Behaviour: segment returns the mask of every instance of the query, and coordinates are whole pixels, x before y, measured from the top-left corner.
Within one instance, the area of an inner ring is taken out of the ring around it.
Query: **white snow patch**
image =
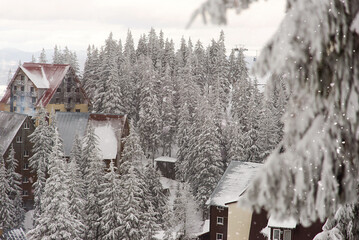
[[[264,236],[269,238],[267,239],[269,239],[270,235],[270,229],[267,225],[266,227],[262,229],[260,233]]]
[[[269,219],[267,226],[268,227],[272,227],[272,228],[276,227],[281,228],[294,229],[296,227],[297,223],[295,219],[291,218],[281,220],[275,219],[275,218],[271,216]]]
[[[24,225],[23,223],[25,230],[25,232],[27,232],[33,228],[33,218],[34,210],[29,210],[31,211],[27,211],[25,214]]]
[[[95,133],[98,137],[99,142],[98,146],[100,151],[100,157],[103,159],[115,159],[117,155],[117,148],[118,144],[115,132],[112,126],[108,124],[107,125],[101,126],[97,126],[94,131]]]
[[[169,162],[174,163],[178,160],[175,158],[174,158],[166,156],[162,156],[155,159],[156,162]]]

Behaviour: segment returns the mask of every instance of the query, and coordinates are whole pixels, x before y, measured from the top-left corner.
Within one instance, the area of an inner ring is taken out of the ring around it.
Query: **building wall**
[[[252,211],[249,210],[245,208],[239,207],[238,202],[234,202],[232,203],[226,204],[228,208],[228,240],[248,240],[249,238],[250,229],[252,217]]]
[[[31,115],[34,115],[35,111],[35,105],[38,99],[39,95],[39,91],[32,82],[25,74],[20,68],[15,78],[11,85],[10,84],[11,92],[9,110],[11,112],[23,113]]]
[[[228,209],[229,208],[225,207],[221,210],[220,208],[219,210],[217,206],[210,206],[210,240],[216,240],[216,234],[218,233],[222,233],[223,235],[223,240],[227,240],[227,236],[228,216]],[[219,224],[217,224],[217,217],[223,217],[224,221],[223,225]]]
[[[88,101],[84,93],[80,83],[76,75],[71,68],[65,76],[63,80],[56,90],[49,103],[46,108],[50,112],[52,109],[61,111],[62,112],[75,112],[77,108],[81,112],[88,112]]]
[[[261,233],[262,229],[266,228],[268,222],[267,213],[267,212],[263,210],[262,209],[260,213],[254,212],[252,214],[251,226],[250,229],[249,240],[267,240],[267,237],[266,237]]]
[[[9,104],[1,103],[0,104],[0,111],[5,111],[10,112],[10,105]]]
[[[25,121],[17,133],[15,137],[7,150],[4,155],[4,158],[7,158],[10,150],[11,144],[13,145],[15,152],[15,157],[18,161],[18,166],[16,170],[22,177],[22,183],[21,188],[22,186],[23,193],[27,192],[27,194],[23,194],[23,202],[26,209],[30,209],[33,207],[34,197],[33,192],[32,185],[36,180],[35,174],[31,172],[29,167],[29,163],[28,159],[32,156],[32,149],[33,145],[30,141],[29,136],[35,129],[29,117],[27,117]],[[16,140],[16,136],[21,136],[22,142],[17,144]],[[29,125],[29,129],[25,129],[25,122]],[[25,150],[27,151],[29,156],[24,155]]]

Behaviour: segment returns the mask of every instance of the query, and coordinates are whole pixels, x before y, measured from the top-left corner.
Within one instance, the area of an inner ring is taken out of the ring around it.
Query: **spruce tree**
[[[94,132],[92,125],[88,126],[86,138],[84,145],[84,159],[83,161],[88,163],[88,166],[85,166],[85,178],[87,192],[86,193],[86,200],[87,200],[85,208],[87,217],[85,222],[87,227],[86,236],[87,239],[101,239],[102,234],[100,226],[100,220],[102,216],[102,208],[100,203],[101,197],[100,193],[103,189],[104,178],[105,168],[103,160],[99,156],[98,141],[97,137]]]
[[[108,172],[105,174],[104,179],[105,180],[102,184],[101,189],[103,189],[100,193],[100,202],[102,209],[102,215],[100,218],[100,226],[102,235],[101,239],[107,240],[111,240],[120,239],[121,235],[121,229],[123,214],[121,211],[122,202],[121,201],[121,192],[123,191],[120,187],[119,175],[114,166],[113,160],[112,162],[111,160]]]
[[[139,119],[138,126],[142,144],[144,150],[146,154],[150,153],[153,159],[159,145],[160,133],[160,119],[157,96],[155,94],[155,82],[156,74],[152,66],[151,60],[147,58],[145,61],[145,66],[143,74],[141,96]]]
[[[57,130],[55,130],[54,139],[54,143],[50,157],[49,164],[49,176],[46,181],[44,192],[42,196],[42,212],[35,228],[29,232],[29,239],[80,239],[80,230],[83,226],[81,222],[76,219],[74,215],[71,214],[70,209],[70,201],[68,181],[68,174],[66,170],[66,162],[63,156],[62,144]]]
[[[10,199],[9,194],[12,190],[9,184],[9,179],[8,181],[7,173],[3,156],[0,153],[0,217],[2,225],[3,231],[5,232],[11,229],[14,225],[14,213],[15,215],[13,201]],[[0,152],[2,153],[3,151],[2,146],[0,146]]]
[[[42,63],[47,63],[47,59],[45,49],[43,48],[41,52],[39,57],[39,61],[37,62]]]
[[[36,116],[36,120],[38,123],[38,125],[34,131],[29,137],[31,142],[34,144],[32,149],[33,155],[29,160],[29,165],[32,171],[36,173],[36,181],[33,185],[34,191],[34,216],[33,214],[34,224],[32,225],[36,226],[42,211],[41,197],[43,193],[45,185],[46,180],[46,176],[48,168],[48,161],[51,151],[52,141],[50,137],[50,128],[47,121],[47,113],[44,108],[40,108]]]
[[[18,167],[18,162],[16,158],[15,160],[15,152],[13,146],[14,145],[11,145],[8,157],[6,159],[7,178],[8,180],[9,186],[11,190],[8,194],[13,203],[13,209],[10,210],[14,213],[13,218],[13,226],[12,224],[11,229],[23,227],[22,226],[25,216],[25,211],[23,207],[22,206],[22,197],[21,178],[22,178],[20,174],[16,172],[16,168]]]

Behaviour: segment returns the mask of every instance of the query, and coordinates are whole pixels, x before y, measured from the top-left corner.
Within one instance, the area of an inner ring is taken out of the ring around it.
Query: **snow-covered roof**
[[[2,146],[3,150],[2,155],[5,153],[8,148],[15,137],[17,133],[27,117],[27,115],[23,114],[16,113],[10,112],[6,112],[0,111],[0,145]]]
[[[25,63],[18,68],[12,79],[9,84],[3,97],[1,100],[2,103],[8,103],[10,98],[10,90],[9,85],[14,81],[20,70],[24,73],[37,88],[42,89],[46,89],[43,94],[39,98],[37,104],[42,103],[44,107],[48,104],[56,90],[61,83],[70,68],[70,64],[55,64],[33,63]]]
[[[297,223],[295,219],[291,218],[281,220],[277,220],[277,219],[271,216],[269,219],[267,226],[267,227],[274,228],[279,228],[294,229],[296,227]]]
[[[155,159],[154,160],[154,161],[159,162],[169,162],[174,163],[178,160],[175,158],[174,158],[166,156],[163,156],[159,157]]]
[[[225,207],[225,204],[230,202],[237,201],[240,195],[247,187],[251,180],[258,170],[263,164],[258,163],[248,162],[232,161],[221,178],[216,187],[212,193],[206,204],[210,205],[219,206]]]
[[[67,158],[70,154],[76,134],[79,135],[80,139],[84,137],[86,132],[87,127],[90,123],[94,128],[94,132],[98,137],[99,143],[100,157],[103,159],[115,159],[119,150],[122,133],[127,119],[126,115],[103,114],[77,113],[73,112],[56,112],[56,121],[60,136],[63,139],[64,153]]]

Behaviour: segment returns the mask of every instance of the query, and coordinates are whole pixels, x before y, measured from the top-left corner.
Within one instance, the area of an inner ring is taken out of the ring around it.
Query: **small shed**
[[[177,160],[178,159],[166,156],[162,156],[160,157],[159,157],[154,160],[155,162],[155,169],[160,171],[162,176],[168,178],[175,180],[175,164]]]

